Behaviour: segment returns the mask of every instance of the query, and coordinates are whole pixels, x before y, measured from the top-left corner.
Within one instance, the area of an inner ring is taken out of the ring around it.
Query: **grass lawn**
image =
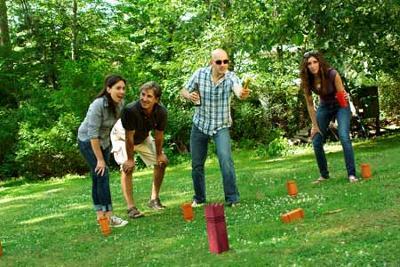
[[[326,149],[332,179],[320,185],[314,185],[310,182],[318,177],[317,167],[310,147],[296,150],[294,154],[284,158],[268,159],[257,157],[253,151],[234,150],[238,186],[241,194],[241,205],[225,209],[230,251],[217,255],[209,253],[204,212],[203,208],[195,208],[195,220],[188,223],[183,220],[180,208],[181,203],[190,201],[193,193],[190,172],[190,162],[171,167],[167,171],[160,198],[168,208],[160,213],[146,208],[151,186],[151,170],[145,170],[134,174],[134,194],[139,209],[146,213],[146,217],[130,221],[126,227],[113,230],[110,236],[106,238],[101,235],[91,203],[91,182],[88,177],[74,176],[34,183],[23,180],[17,180],[0,183],[0,238],[3,248],[3,254],[0,258],[0,266],[279,266],[400,266],[400,260],[400,134],[354,143],[357,171],[361,163],[370,162],[373,175],[371,179],[352,184],[347,181],[342,151],[338,143],[326,145]],[[206,171],[208,202],[223,202],[222,184],[217,159],[212,155],[207,162]],[[121,191],[118,172],[112,172],[111,187],[115,213],[126,218],[126,210]],[[280,220],[281,214],[300,207],[305,210],[305,219],[284,225]],[[295,199],[287,195],[285,184],[288,179],[295,180],[300,192]]]

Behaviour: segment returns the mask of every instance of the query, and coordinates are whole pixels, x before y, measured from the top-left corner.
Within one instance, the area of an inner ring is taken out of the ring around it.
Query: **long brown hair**
[[[311,94],[311,89],[314,85],[314,75],[309,71],[308,66],[308,58],[312,57],[316,58],[319,63],[320,68],[318,74],[321,80],[321,86],[320,95],[325,96],[328,91],[328,81],[329,83],[328,71],[330,67],[320,52],[311,51],[304,54],[303,59],[300,66],[300,70],[301,86],[306,94]]]
[[[117,108],[114,102],[111,97],[111,96],[107,90],[108,87],[111,87],[120,81],[123,81],[126,85],[126,81],[122,76],[116,75],[110,75],[105,78],[104,83],[103,89],[100,92],[96,97],[97,98],[99,98],[105,96],[107,97],[109,107],[113,113],[116,118],[118,117],[117,110]]]

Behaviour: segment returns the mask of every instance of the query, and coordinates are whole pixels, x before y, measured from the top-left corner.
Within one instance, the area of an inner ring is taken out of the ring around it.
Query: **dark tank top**
[[[335,83],[335,79],[337,72],[335,69],[331,68],[328,71],[328,88],[327,93],[326,95],[322,95],[314,88],[312,88],[312,90],[315,94],[319,95],[320,101],[320,103],[328,104],[335,103],[336,101],[336,96],[335,98],[336,90]]]

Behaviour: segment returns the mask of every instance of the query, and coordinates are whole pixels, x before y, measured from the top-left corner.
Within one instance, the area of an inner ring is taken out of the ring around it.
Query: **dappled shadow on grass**
[[[378,137],[373,139],[369,139],[363,142],[358,142],[352,145],[358,149],[363,149],[361,150],[367,149],[371,149],[371,148],[375,151],[373,152],[383,151],[387,149],[393,148],[396,147],[400,147],[400,136],[398,135],[394,135],[390,136]]]
[[[5,181],[0,183],[1,185],[1,187],[6,188],[19,186],[27,183],[26,179],[20,178],[18,179],[13,179]]]
[[[398,210],[392,209],[387,209],[386,211],[378,210],[372,211],[368,210],[358,211],[348,211],[319,218],[318,220],[310,221],[308,227],[318,228],[322,230],[312,232],[307,229],[305,225],[301,225],[301,231],[304,231],[304,238],[306,241],[301,247],[291,246],[291,252],[300,255],[303,260],[306,260],[306,256],[313,256],[312,262],[317,262],[319,258],[309,254],[318,252],[318,247],[322,247],[326,250],[319,253],[322,257],[326,257],[332,252],[343,256],[340,258],[326,263],[354,264],[357,262],[365,262],[367,257],[368,262],[395,262],[398,258],[398,247],[400,240],[397,235],[393,236],[390,232],[398,232],[396,225],[392,223],[397,220],[400,214]]]
[[[3,191],[2,195],[9,199],[0,205],[1,223],[0,237],[6,254],[1,259],[6,265],[37,266],[74,266],[81,265],[126,266],[135,265],[168,266],[196,265],[209,266],[241,266],[292,265],[313,266],[357,264],[361,267],[375,262],[377,266],[395,262],[398,258],[399,232],[397,222],[400,216],[398,208],[400,187],[397,160],[393,157],[398,141],[389,140],[390,145],[374,161],[372,179],[352,185],[346,181],[342,151],[329,148],[328,159],[332,172],[332,179],[320,185],[312,185],[311,182],[317,172],[316,164],[312,153],[297,155],[277,160],[268,160],[251,156],[247,151],[234,154],[236,166],[238,187],[241,194],[241,204],[234,208],[226,208],[225,213],[231,250],[221,255],[209,254],[204,208],[194,208],[195,219],[188,223],[183,220],[180,204],[191,200],[193,193],[189,162],[168,169],[161,191],[161,199],[169,208],[159,212],[151,210],[146,206],[151,191],[152,171],[147,170],[134,174],[134,196],[139,209],[147,215],[143,218],[130,220],[128,225],[119,229],[112,229],[112,234],[106,238],[101,235],[99,227],[96,223],[90,195],[91,179],[74,179],[17,186]],[[224,198],[218,161],[213,158],[207,162],[206,171],[207,200],[214,202],[223,202]],[[125,204],[121,193],[119,173],[113,171],[110,179],[114,209],[117,215],[126,218]],[[280,220],[280,214],[299,207],[305,210],[305,219],[285,225]],[[285,184],[288,179],[296,180],[299,191],[298,197],[288,197]],[[369,147],[356,147],[356,157],[369,160]],[[390,251],[391,255],[385,255],[385,250]]]

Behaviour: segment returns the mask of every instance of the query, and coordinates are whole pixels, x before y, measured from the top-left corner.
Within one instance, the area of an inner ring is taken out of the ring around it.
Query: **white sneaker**
[[[204,205],[204,203],[200,203],[195,200],[194,199],[191,205],[192,207],[197,208],[195,207],[200,207]]]
[[[123,219],[118,217],[114,215],[115,216],[111,216],[110,221],[110,226],[112,227],[119,228],[117,227],[122,227],[128,224],[128,221],[124,220]]]

